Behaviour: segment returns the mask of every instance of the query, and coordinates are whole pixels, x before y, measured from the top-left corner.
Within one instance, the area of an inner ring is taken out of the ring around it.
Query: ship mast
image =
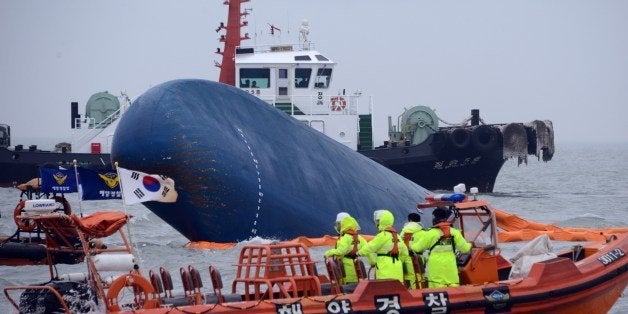
[[[309,32],[309,23],[308,21],[304,19],[301,24],[300,33],[300,40],[302,40],[303,50],[310,50],[310,42],[308,38]]]
[[[228,6],[228,18],[226,26],[222,21],[216,30],[217,33],[226,28],[226,34],[220,36],[219,41],[224,43],[224,51],[221,51],[218,47],[216,53],[222,55],[222,62],[215,65],[220,68],[219,82],[235,86],[235,53],[236,47],[240,46],[241,40],[250,39],[248,33],[241,37],[241,27],[248,25],[248,21],[242,20],[249,14],[247,9],[243,12],[241,12],[241,3],[250,1],[248,0],[226,0],[222,3]]]

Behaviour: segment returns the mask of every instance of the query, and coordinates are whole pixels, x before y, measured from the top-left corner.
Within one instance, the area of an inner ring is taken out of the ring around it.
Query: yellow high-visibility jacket
[[[430,250],[426,267],[427,271],[428,284],[430,288],[436,287],[459,286],[459,279],[458,270],[454,248],[462,253],[468,253],[472,245],[466,240],[459,230],[449,227],[450,237],[446,238],[442,238],[443,232],[438,226],[430,228],[415,244],[411,245],[411,249],[416,252],[422,252],[426,250]]]

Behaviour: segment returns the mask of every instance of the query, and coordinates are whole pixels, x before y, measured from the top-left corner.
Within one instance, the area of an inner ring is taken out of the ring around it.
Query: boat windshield
[[[328,88],[330,84],[332,72],[332,68],[319,68],[315,79],[315,83],[314,87],[317,88]]]
[[[9,139],[8,133],[5,127],[4,126],[0,126],[0,146],[4,147],[5,146],[9,146],[8,141],[8,137]]]
[[[468,208],[459,210],[460,226],[466,239],[474,242],[476,247],[497,247],[497,234],[495,218],[487,208],[483,206]]]
[[[240,72],[240,88],[270,88],[270,68],[241,68],[239,72]]]
[[[312,70],[311,68],[296,68],[295,71],[295,88],[308,88]]]

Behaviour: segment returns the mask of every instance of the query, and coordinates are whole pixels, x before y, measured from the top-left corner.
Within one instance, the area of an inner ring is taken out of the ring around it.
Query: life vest
[[[451,237],[450,229],[451,227],[451,223],[449,222],[440,222],[435,225],[435,227],[437,227],[441,230],[443,234],[441,238],[447,238]]]
[[[421,277],[425,270],[423,259],[423,256],[420,254],[411,250],[410,247],[410,241],[412,238],[414,234],[412,233],[405,233],[404,236],[404,244],[405,242],[407,248],[413,265],[414,271],[414,273],[419,274]]]
[[[432,228],[438,228],[441,230],[442,234],[440,238],[431,246],[429,250],[431,251],[438,245],[444,245],[448,244],[449,241],[452,246],[452,250],[455,250],[454,238],[452,236],[450,231],[451,227],[451,223],[446,221],[435,224]]]
[[[350,229],[343,232],[343,236],[344,234],[348,234],[352,235],[353,239],[353,247],[351,251],[347,254],[345,256],[350,258],[355,259],[357,258],[357,254],[358,250],[359,240],[357,232],[354,230]]]
[[[392,257],[393,261],[393,263],[397,260],[398,260],[399,255],[399,251],[398,244],[399,240],[397,231],[392,227],[388,227],[383,231],[389,232],[392,234],[393,240],[393,247],[388,253],[384,254],[376,254],[379,256],[388,256]]]
[[[406,246],[406,247],[410,248],[410,244],[409,246],[410,241],[412,238],[413,234],[411,233],[405,233],[404,236],[404,242]]]

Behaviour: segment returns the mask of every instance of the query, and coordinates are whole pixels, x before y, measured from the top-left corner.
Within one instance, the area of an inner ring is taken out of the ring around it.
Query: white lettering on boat
[[[347,299],[341,299],[339,300],[333,300],[326,303],[326,309],[327,313],[332,314],[338,314],[343,313],[341,314],[353,313],[352,308],[351,301]]]
[[[423,300],[426,307],[430,309],[430,313],[448,313],[449,298],[447,292],[431,292],[429,293],[423,293]]]
[[[291,304],[277,304],[276,307],[276,313],[281,314],[303,314],[302,306],[300,302],[296,302]]]
[[[396,295],[387,295],[375,296],[375,304],[378,312],[393,313],[400,313],[401,308],[400,304],[399,295],[395,294]]]
[[[619,248],[615,248],[597,259],[599,261],[605,266],[606,266],[616,261],[625,256],[625,253]]]

